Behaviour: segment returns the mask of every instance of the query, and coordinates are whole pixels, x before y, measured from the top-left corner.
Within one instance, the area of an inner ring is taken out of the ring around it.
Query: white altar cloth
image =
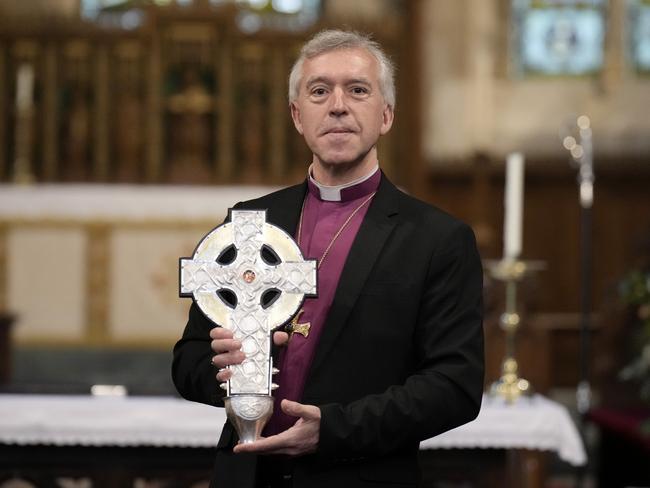
[[[587,459],[584,445],[574,423],[565,407],[558,403],[540,395],[535,395],[528,398],[521,398],[513,405],[507,405],[503,399],[484,396],[481,411],[474,421],[422,442],[420,449],[451,448],[491,448],[545,450],[555,451],[561,459],[575,466],[585,465]]]
[[[109,185],[95,184],[60,184],[8,185],[0,185],[0,220],[7,219],[32,220],[61,219],[76,221],[95,221],[102,220],[137,221],[154,219],[159,220],[205,220],[219,222],[225,215],[226,210],[237,202],[261,196],[279,188],[268,186],[175,186],[113,184]]]
[[[170,397],[113,397],[26,395],[0,395],[0,444],[70,446],[74,445],[97,446],[216,447],[225,417],[225,410]],[[420,449],[459,448],[501,448],[543,450],[555,451],[561,459],[574,465],[583,465],[586,461],[584,446],[565,407],[544,397],[538,395],[521,400],[510,407],[499,400],[485,397],[479,417],[474,421],[421,443]]]

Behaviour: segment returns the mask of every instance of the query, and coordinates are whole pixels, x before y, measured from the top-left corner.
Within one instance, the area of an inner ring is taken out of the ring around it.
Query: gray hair
[[[395,69],[393,64],[380,45],[369,36],[354,31],[332,30],[325,30],[318,33],[303,46],[298,57],[291,70],[289,78],[289,101],[293,102],[297,99],[299,91],[299,85],[301,81],[303,64],[306,59],[311,59],[324,53],[340,49],[360,48],[365,50],[375,57],[379,65],[379,86],[385,101],[391,108],[395,108],[395,94],[394,73]]]

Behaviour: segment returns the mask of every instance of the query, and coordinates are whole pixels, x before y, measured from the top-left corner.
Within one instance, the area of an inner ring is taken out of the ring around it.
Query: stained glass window
[[[629,28],[629,51],[631,60],[636,70],[643,73],[650,73],[650,0],[628,0]]]
[[[515,67],[517,72],[524,75],[569,76],[593,74],[599,71],[603,66],[605,32],[606,28],[605,15],[606,0],[512,0],[513,12]]]
[[[248,8],[241,11],[237,19],[238,26],[243,32],[251,34],[263,28],[274,30],[283,30],[287,31],[307,29],[317,21],[320,11],[320,0],[236,0],[236,3]]]
[[[321,0],[209,0],[209,4],[215,6],[221,6],[228,3],[233,3],[241,8],[236,20],[238,26],[243,32],[251,34],[263,28],[288,31],[304,30],[310,27],[318,20],[321,9]],[[80,0],[81,10],[81,16],[85,19],[107,27],[130,29],[136,29],[144,23],[144,12],[140,7],[152,5],[162,7],[173,6],[190,8],[194,6],[204,5],[204,1],[192,0]]]
[[[144,5],[145,1],[121,0],[81,0],[81,16],[85,19],[107,28],[119,28],[127,30],[131,30],[136,29],[142,26],[144,21],[144,12],[138,6]],[[168,4],[172,0],[152,0],[155,5]]]

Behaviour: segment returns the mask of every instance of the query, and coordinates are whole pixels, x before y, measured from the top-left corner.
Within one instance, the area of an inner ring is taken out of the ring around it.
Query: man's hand
[[[299,417],[295,424],[286,431],[276,435],[245,444],[239,444],[233,448],[235,453],[278,454],[283,454],[291,456],[298,456],[308,454],[316,451],[319,439],[321,414],[320,409],[312,405],[305,405],[284,399],[281,403],[281,407],[284,413],[291,416]]]
[[[242,345],[240,341],[233,338],[233,331],[220,327],[215,327],[210,331],[211,343],[211,348],[216,354],[211,360],[213,365],[219,369],[219,371],[216,377],[219,382],[225,382],[232,376],[232,372],[225,368],[231,365],[241,364],[244,360],[246,356],[241,350]],[[273,340],[276,346],[284,346],[288,341],[288,333],[279,331],[273,334]]]

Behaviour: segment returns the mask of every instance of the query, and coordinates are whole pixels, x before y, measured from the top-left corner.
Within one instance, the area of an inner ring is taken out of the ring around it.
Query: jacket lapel
[[[307,189],[306,181],[301,184],[296,185],[289,188],[275,201],[267,207],[267,222],[270,222],[280,227],[293,237],[296,231],[300,214]]]
[[[340,278],[338,287],[324,327],[312,366],[310,375],[321,365],[336,341],[338,336],[343,328],[352,309],[386,241],[396,224],[395,216],[398,212],[396,194],[398,190],[383,176],[377,193],[373,199],[350,250]]]

